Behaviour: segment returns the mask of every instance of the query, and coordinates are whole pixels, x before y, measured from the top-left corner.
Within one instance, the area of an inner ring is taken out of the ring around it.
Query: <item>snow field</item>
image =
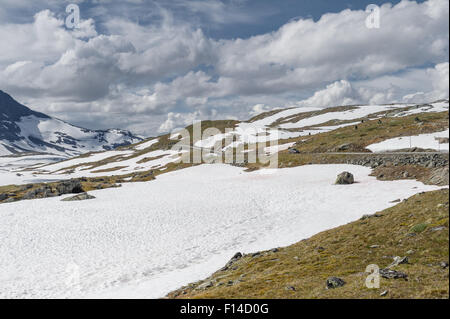
[[[237,251],[247,253],[291,244],[324,230],[344,224],[393,205],[392,200],[406,198],[418,192],[439,189],[409,180],[383,182],[369,176],[370,168],[348,165],[313,165],[284,169],[258,171],[247,173],[236,167],[217,164],[198,166],[165,174],[150,182],[125,184],[121,187],[91,192],[97,199],[78,202],[61,202],[59,198],[25,201],[0,205],[0,298],[33,298],[37,297],[64,298],[90,297],[109,298],[130,297],[157,298],[185,284],[205,277],[219,268]],[[336,175],[344,170],[352,172],[358,182],[352,185],[333,185]],[[74,276],[74,268],[77,281],[67,281]]]

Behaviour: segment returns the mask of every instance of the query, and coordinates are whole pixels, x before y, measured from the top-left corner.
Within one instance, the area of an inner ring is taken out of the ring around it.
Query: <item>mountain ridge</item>
[[[93,130],[76,126],[43,113],[37,112],[18,102],[10,95],[0,89],[0,156],[31,152],[46,153],[68,157],[74,156],[93,151],[111,150],[117,147],[137,143],[143,139],[126,130],[117,129],[97,130]]]

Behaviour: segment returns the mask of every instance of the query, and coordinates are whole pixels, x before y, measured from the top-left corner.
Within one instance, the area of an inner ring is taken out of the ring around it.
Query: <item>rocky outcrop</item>
[[[423,154],[425,153],[417,154],[412,153],[410,154],[376,154],[372,153],[369,155],[353,156],[347,159],[346,162],[348,164],[367,166],[374,168],[384,165],[391,165],[395,166],[406,165],[417,165],[430,168],[439,168],[443,167],[448,166],[449,162],[449,153],[439,153]]]
[[[44,185],[40,187],[32,189],[25,194],[21,199],[31,199],[52,197],[59,196],[67,194],[75,194],[84,192],[82,185],[80,180],[69,180],[67,181],[62,181],[53,186],[49,185]]]
[[[353,184],[354,182],[354,178],[353,174],[352,174],[348,172],[342,172],[342,173],[338,175],[336,180],[335,183],[336,184]]]
[[[365,148],[364,147],[354,143],[346,143],[336,147],[331,150],[333,152],[345,152],[343,151],[350,152],[365,152],[370,153],[370,151]]]

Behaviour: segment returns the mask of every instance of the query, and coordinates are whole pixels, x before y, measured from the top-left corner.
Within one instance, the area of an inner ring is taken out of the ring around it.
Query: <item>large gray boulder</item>
[[[335,183],[336,184],[353,184],[354,182],[354,178],[353,174],[352,174],[348,172],[342,172],[342,173],[338,175],[336,180]]]

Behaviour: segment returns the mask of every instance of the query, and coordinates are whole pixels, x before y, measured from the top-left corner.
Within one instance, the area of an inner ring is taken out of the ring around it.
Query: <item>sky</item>
[[[425,102],[449,97],[449,0],[412,1],[310,0],[191,0],[121,0],[0,0],[0,88],[31,108],[80,126],[94,129],[123,128],[145,136],[153,136],[206,119],[232,119],[245,120],[258,113],[280,107],[305,106],[329,107],[334,105]],[[65,23],[69,15],[65,8],[71,4],[78,5],[81,19],[76,29]],[[365,10],[369,4],[379,5],[379,28],[368,28],[366,21],[371,13]]]

